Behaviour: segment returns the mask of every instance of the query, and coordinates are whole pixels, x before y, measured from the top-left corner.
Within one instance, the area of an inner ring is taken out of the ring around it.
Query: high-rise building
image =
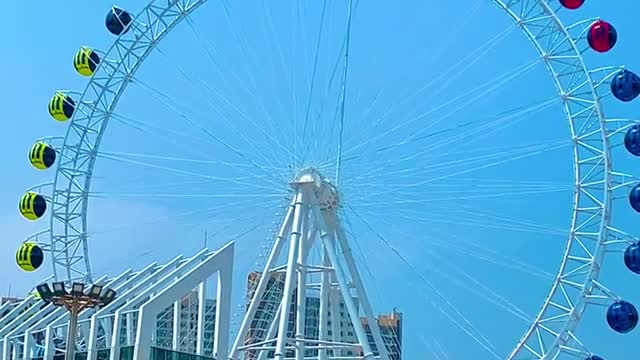
[[[12,297],[0,297],[0,306],[7,304],[12,304],[16,305],[23,301],[23,299],[16,298]],[[8,313],[14,308],[12,307],[5,307],[0,313],[0,317],[2,317]]]
[[[275,316],[277,310],[283,293],[285,273],[274,273],[271,277],[257,309],[247,334],[245,343],[250,344],[265,340],[268,333],[270,324]],[[247,292],[247,308],[256,293],[257,286],[262,274],[258,272],[252,272],[248,275]],[[257,358],[257,351],[248,351],[245,355],[245,360],[251,360]]]
[[[402,313],[397,312],[395,308],[393,312],[387,315],[383,314],[378,316],[377,321],[379,328],[389,356],[389,360],[401,360],[402,338]],[[370,327],[366,318],[361,318],[362,323],[368,336],[369,342],[375,355],[378,355],[378,350],[373,339]]]
[[[6,303],[18,303],[23,301],[24,300],[20,298],[10,297],[0,297],[0,305],[4,305]]]
[[[178,345],[175,351],[187,353],[195,354],[197,349],[196,336],[198,317],[198,291],[192,291],[183,297],[179,305],[180,324],[179,329]],[[173,304],[159,314],[155,339],[155,346],[167,349],[173,349],[173,340],[174,331],[173,326],[174,310],[175,308]],[[213,354],[213,345],[215,325],[216,299],[206,299],[205,306],[204,333],[204,354],[208,355]]]
[[[277,273],[272,274],[247,335],[245,345],[265,340],[271,324],[276,315],[284,290],[285,273]],[[395,310],[389,315],[381,315],[377,318],[387,350],[390,355],[390,360],[401,360],[402,315]],[[305,337],[311,339],[318,339],[320,304],[319,296],[307,295],[305,314]],[[335,314],[337,322],[335,328],[339,333],[338,338],[340,342],[354,343],[358,341],[344,303],[341,299],[338,305],[339,314]],[[248,275],[247,294],[247,307],[254,295],[262,273],[252,272]],[[291,303],[288,328],[288,336],[293,337],[296,321],[296,294],[294,290],[293,298]],[[369,342],[377,355],[377,349],[365,317],[359,318],[368,334]],[[334,327],[332,321],[334,317],[329,310],[327,324],[329,336],[332,336]],[[359,354],[358,350],[343,350],[342,356],[353,356]],[[250,350],[245,356],[245,360],[252,360],[256,358],[256,352]],[[306,357],[317,355],[317,350],[307,350]],[[290,351],[284,356],[293,358],[294,352]],[[273,350],[267,355],[270,359],[273,355]]]

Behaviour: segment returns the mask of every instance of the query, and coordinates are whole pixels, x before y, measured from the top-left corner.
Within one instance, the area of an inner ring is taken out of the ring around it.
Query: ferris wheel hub
[[[340,199],[337,188],[317,170],[312,168],[308,168],[303,170],[296,176],[296,180],[290,184],[295,190],[301,186],[307,186],[312,189],[322,211],[334,213],[337,209],[339,207]]]
[[[324,180],[324,177],[316,169],[308,168],[303,170],[296,176],[295,180],[292,184],[293,187],[301,185],[306,184],[312,185],[314,187],[319,188]]]

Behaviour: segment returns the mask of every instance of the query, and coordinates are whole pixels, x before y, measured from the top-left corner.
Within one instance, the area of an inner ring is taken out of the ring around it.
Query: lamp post
[[[78,315],[83,309],[90,308],[101,307],[106,305],[113,301],[116,295],[115,290],[104,287],[100,285],[93,284],[87,293],[84,292],[85,284],[80,282],[73,282],[70,291],[67,291],[64,282],[52,282],[53,291],[47,283],[39,284],[36,289],[43,302],[53,304],[54,306],[65,307],[70,314],[70,319],[66,343],[66,349],[65,360],[74,360]]]

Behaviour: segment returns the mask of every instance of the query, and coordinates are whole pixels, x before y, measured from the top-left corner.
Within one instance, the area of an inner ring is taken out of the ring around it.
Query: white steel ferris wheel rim
[[[585,63],[573,37],[562,23],[547,0],[491,0],[514,20],[541,55],[563,101],[572,136],[574,153],[575,190],[572,223],[561,266],[550,292],[535,320],[507,359],[514,359],[525,353],[539,359],[556,356],[562,352],[580,354],[582,350],[571,347],[574,332],[587,304],[587,297],[593,290],[604,254],[601,245],[607,240],[610,223],[612,166],[610,156],[610,146],[604,116],[597,92],[597,87]],[[50,219],[51,253],[55,277],[59,279],[91,278],[87,241],[87,222],[88,196],[95,161],[101,140],[110,118],[130,80],[153,49],[177,24],[206,1],[171,0],[167,1],[152,0],[133,20],[129,33],[119,36],[104,56],[100,65],[77,102],[77,107],[66,134],[53,185],[51,221]],[[581,159],[580,150],[584,145],[580,131],[585,126],[577,121],[597,121],[600,129],[585,136],[599,136],[601,146],[599,159],[587,161]],[[565,86],[553,54],[564,44],[573,54],[563,57],[563,61],[574,61],[575,73],[585,81],[578,86]],[[582,234],[579,216],[583,213],[579,206],[584,200],[601,204],[598,208],[588,210],[600,219],[597,233],[593,232]],[[590,252],[591,259],[572,260],[572,248],[584,237],[596,237]],[[576,261],[580,261],[580,294],[578,299],[567,299],[563,286],[575,286],[569,265]],[[578,119],[570,105],[574,101],[582,101],[591,104],[591,114],[586,120]],[[595,166],[602,166],[602,179],[582,178],[582,168]],[[550,49],[544,47],[539,39],[544,31],[533,31],[542,28],[549,32],[543,36],[555,36],[561,40]],[[581,186],[585,183],[602,185],[603,196],[601,200]],[[547,317],[552,308],[561,309],[565,314],[550,321]],[[573,92],[586,88],[590,97],[579,97]],[[550,336],[554,338],[550,341],[544,341]],[[564,296],[566,301],[558,301]]]

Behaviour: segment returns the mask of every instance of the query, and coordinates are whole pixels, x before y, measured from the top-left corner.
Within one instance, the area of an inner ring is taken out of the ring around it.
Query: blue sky
[[[388,312],[395,306],[404,312],[406,356],[417,358],[441,345],[452,359],[492,357],[442,313],[443,304],[417,275],[426,277],[504,356],[528,325],[496,304],[496,293],[531,316],[535,314],[551,285],[547,273],[556,273],[570,218],[572,174],[567,126],[548,75],[539,63],[487,95],[480,87],[537,59],[532,47],[501,12],[487,1],[466,0],[451,2],[410,2],[399,6],[380,1],[362,2],[355,11],[344,125],[344,159],[340,189],[343,202],[348,205],[346,225],[377,313]],[[105,194],[90,201],[90,253],[95,273],[111,273],[199,250],[206,230],[212,247],[253,228],[238,240],[237,282],[260,265],[291,175],[304,166],[321,167],[327,177],[334,177],[339,117],[340,71],[332,83],[332,66],[339,57],[345,26],[345,4],[334,1],[328,6],[313,95],[309,95],[321,7],[313,1],[297,8],[286,2],[272,4],[266,17],[262,7],[241,2],[230,7],[228,17],[218,4],[209,3],[192,16],[195,31],[184,22],[169,35],[143,65],[118,107],[118,115],[145,123],[145,133],[112,121],[100,150],[121,161],[98,160],[92,191]],[[47,114],[47,101],[56,89],[82,90],[88,80],[75,73],[71,61],[80,44],[106,50],[113,40],[102,24],[111,3],[100,0],[88,5],[30,2],[4,4],[7,17],[0,25],[3,35],[0,60],[5,106],[1,147],[5,167],[0,196],[0,225],[3,231],[0,259],[0,294],[21,295],[51,271],[49,262],[37,273],[25,274],[14,265],[14,250],[25,237],[46,227],[45,221],[29,223],[17,213],[17,201],[27,187],[52,180],[54,172],[33,170],[25,155],[36,138],[64,134],[68,125],[53,121]],[[560,12],[565,23],[598,16],[613,22],[619,33],[619,44],[608,55],[584,54],[590,67],[623,64],[638,69],[635,15],[640,6],[631,0],[612,5],[590,0],[579,12]],[[638,340],[637,331],[625,336],[613,334],[603,321],[604,308],[590,307],[578,335],[607,359],[623,358]],[[625,272],[618,253],[606,259],[603,278],[620,295],[639,304],[638,278]],[[246,156],[241,158],[185,120],[140,83],[172,98],[169,102],[223,142],[240,150]],[[605,103],[610,117],[630,118],[640,110],[637,104]],[[637,214],[624,207],[624,199],[614,221],[633,235]],[[159,166],[195,173],[234,178],[235,182],[205,182]],[[634,160],[618,148],[613,157],[623,170],[634,170]],[[481,56],[466,57],[499,33],[505,35]],[[142,8],[144,1],[123,1],[118,5],[136,12]],[[409,269],[377,236],[391,243],[411,265]],[[153,158],[148,156],[199,160],[195,162]],[[242,286],[237,285],[234,300],[239,303]],[[292,161],[290,151],[303,159],[302,164]],[[391,151],[380,150],[401,143]]]

